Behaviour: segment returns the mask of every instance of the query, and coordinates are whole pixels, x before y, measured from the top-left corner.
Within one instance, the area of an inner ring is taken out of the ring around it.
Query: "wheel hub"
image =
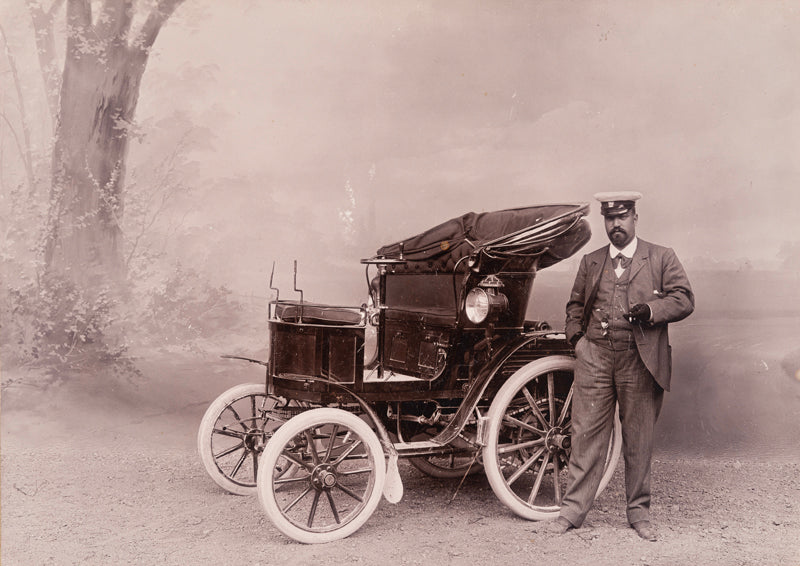
[[[564,430],[560,427],[553,427],[547,434],[545,441],[545,445],[547,449],[551,454],[560,451],[564,451],[569,449],[571,445],[571,439],[569,435],[564,433]]]
[[[263,430],[259,429],[250,429],[245,434],[243,441],[246,449],[251,451],[262,452],[266,443],[266,436]]]
[[[316,467],[312,473],[311,478],[311,482],[314,487],[319,490],[333,488],[337,482],[337,477],[335,469],[329,464],[323,464]]]

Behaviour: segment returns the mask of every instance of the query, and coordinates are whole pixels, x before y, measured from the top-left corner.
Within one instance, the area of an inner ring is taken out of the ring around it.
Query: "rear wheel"
[[[382,447],[377,436],[365,422],[351,413],[336,408],[322,408],[308,411],[290,420],[277,431],[267,444],[261,459],[260,470],[257,482],[259,499],[267,515],[282,533],[302,543],[323,543],[347,537],[361,527],[374,511],[382,495],[386,474],[386,463]]]
[[[421,472],[429,476],[441,479],[452,479],[461,478],[468,474],[474,474],[482,471],[483,467],[480,461],[480,453],[473,450],[464,450],[445,454],[436,454],[409,458],[409,462]],[[428,440],[436,434],[425,432],[412,437],[412,441]]]
[[[286,413],[286,400],[268,395],[264,383],[247,383],[238,385],[222,393],[207,409],[199,427],[197,439],[198,451],[207,473],[221,487],[231,493],[239,495],[254,495],[256,491],[256,479],[258,472],[258,461],[265,445],[272,433],[288,419],[291,413]]]
[[[456,453],[451,454],[422,456],[410,458],[409,461],[413,466],[423,473],[434,478],[445,479],[450,479],[461,478],[468,474],[472,474],[480,472],[482,468],[481,464],[477,462],[475,456],[471,454],[460,455]]]
[[[550,356],[528,364],[516,372],[501,388],[492,403],[488,416],[489,424],[487,444],[484,448],[484,466],[492,489],[501,501],[519,516],[529,519],[542,520],[554,518],[558,515],[566,488],[571,441],[572,385],[575,359],[567,356]],[[597,492],[598,496],[613,476],[621,451],[621,425],[616,415],[606,458],[604,472]]]

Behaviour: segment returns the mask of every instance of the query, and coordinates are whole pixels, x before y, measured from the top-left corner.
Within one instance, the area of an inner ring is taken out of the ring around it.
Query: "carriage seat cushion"
[[[276,304],[275,311],[276,318],[286,322],[299,322],[302,315],[302,322],[312,324],[341,325],[359,325],[362,321],[362,310],[357,307],[342,307],[311,303],[281,302]]]

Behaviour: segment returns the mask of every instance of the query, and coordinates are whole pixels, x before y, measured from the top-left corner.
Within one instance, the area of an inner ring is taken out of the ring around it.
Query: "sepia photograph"
[[[577,566],[800,566],[800,3],[782,0],[441,0],[4,0],[0,5],[0,563],[7,566],[247,564],[258,566],[567,564]]]

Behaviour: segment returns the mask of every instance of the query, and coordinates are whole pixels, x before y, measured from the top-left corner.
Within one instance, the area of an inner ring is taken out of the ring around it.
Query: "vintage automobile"
[[[565,487],[570,450],[571,410],[574,355],[564,335],[543,322],[525,320],[536,272],[571,256],[589,240],[588,204],[554,204],[463,215],[403,241],[379,248],[375,256],[364,260],[368,298],[362,306],[340,306],[306,302],[297,286],[297,264],[294,272],[296,300],[281,299],[279,289],[269,305],[269,360],[229,356],[266,366],[266,382],[241,384],[223,393],[208,407],[198,432],[198,449],[206,471],[219,486],[234,494],[256,494],[267,515],[282,533],[302,543],[322,543],[346,537],[364,525],[383,496],[392,503],[403,497],[397,458],[406,458],[421,471],[435,477],[457,478],[483,470],[496,496],[517,515],[534,521],[557,517]],[[610,441],[600,491],[604,489],[616,468],[622,442],[618,417]]]

